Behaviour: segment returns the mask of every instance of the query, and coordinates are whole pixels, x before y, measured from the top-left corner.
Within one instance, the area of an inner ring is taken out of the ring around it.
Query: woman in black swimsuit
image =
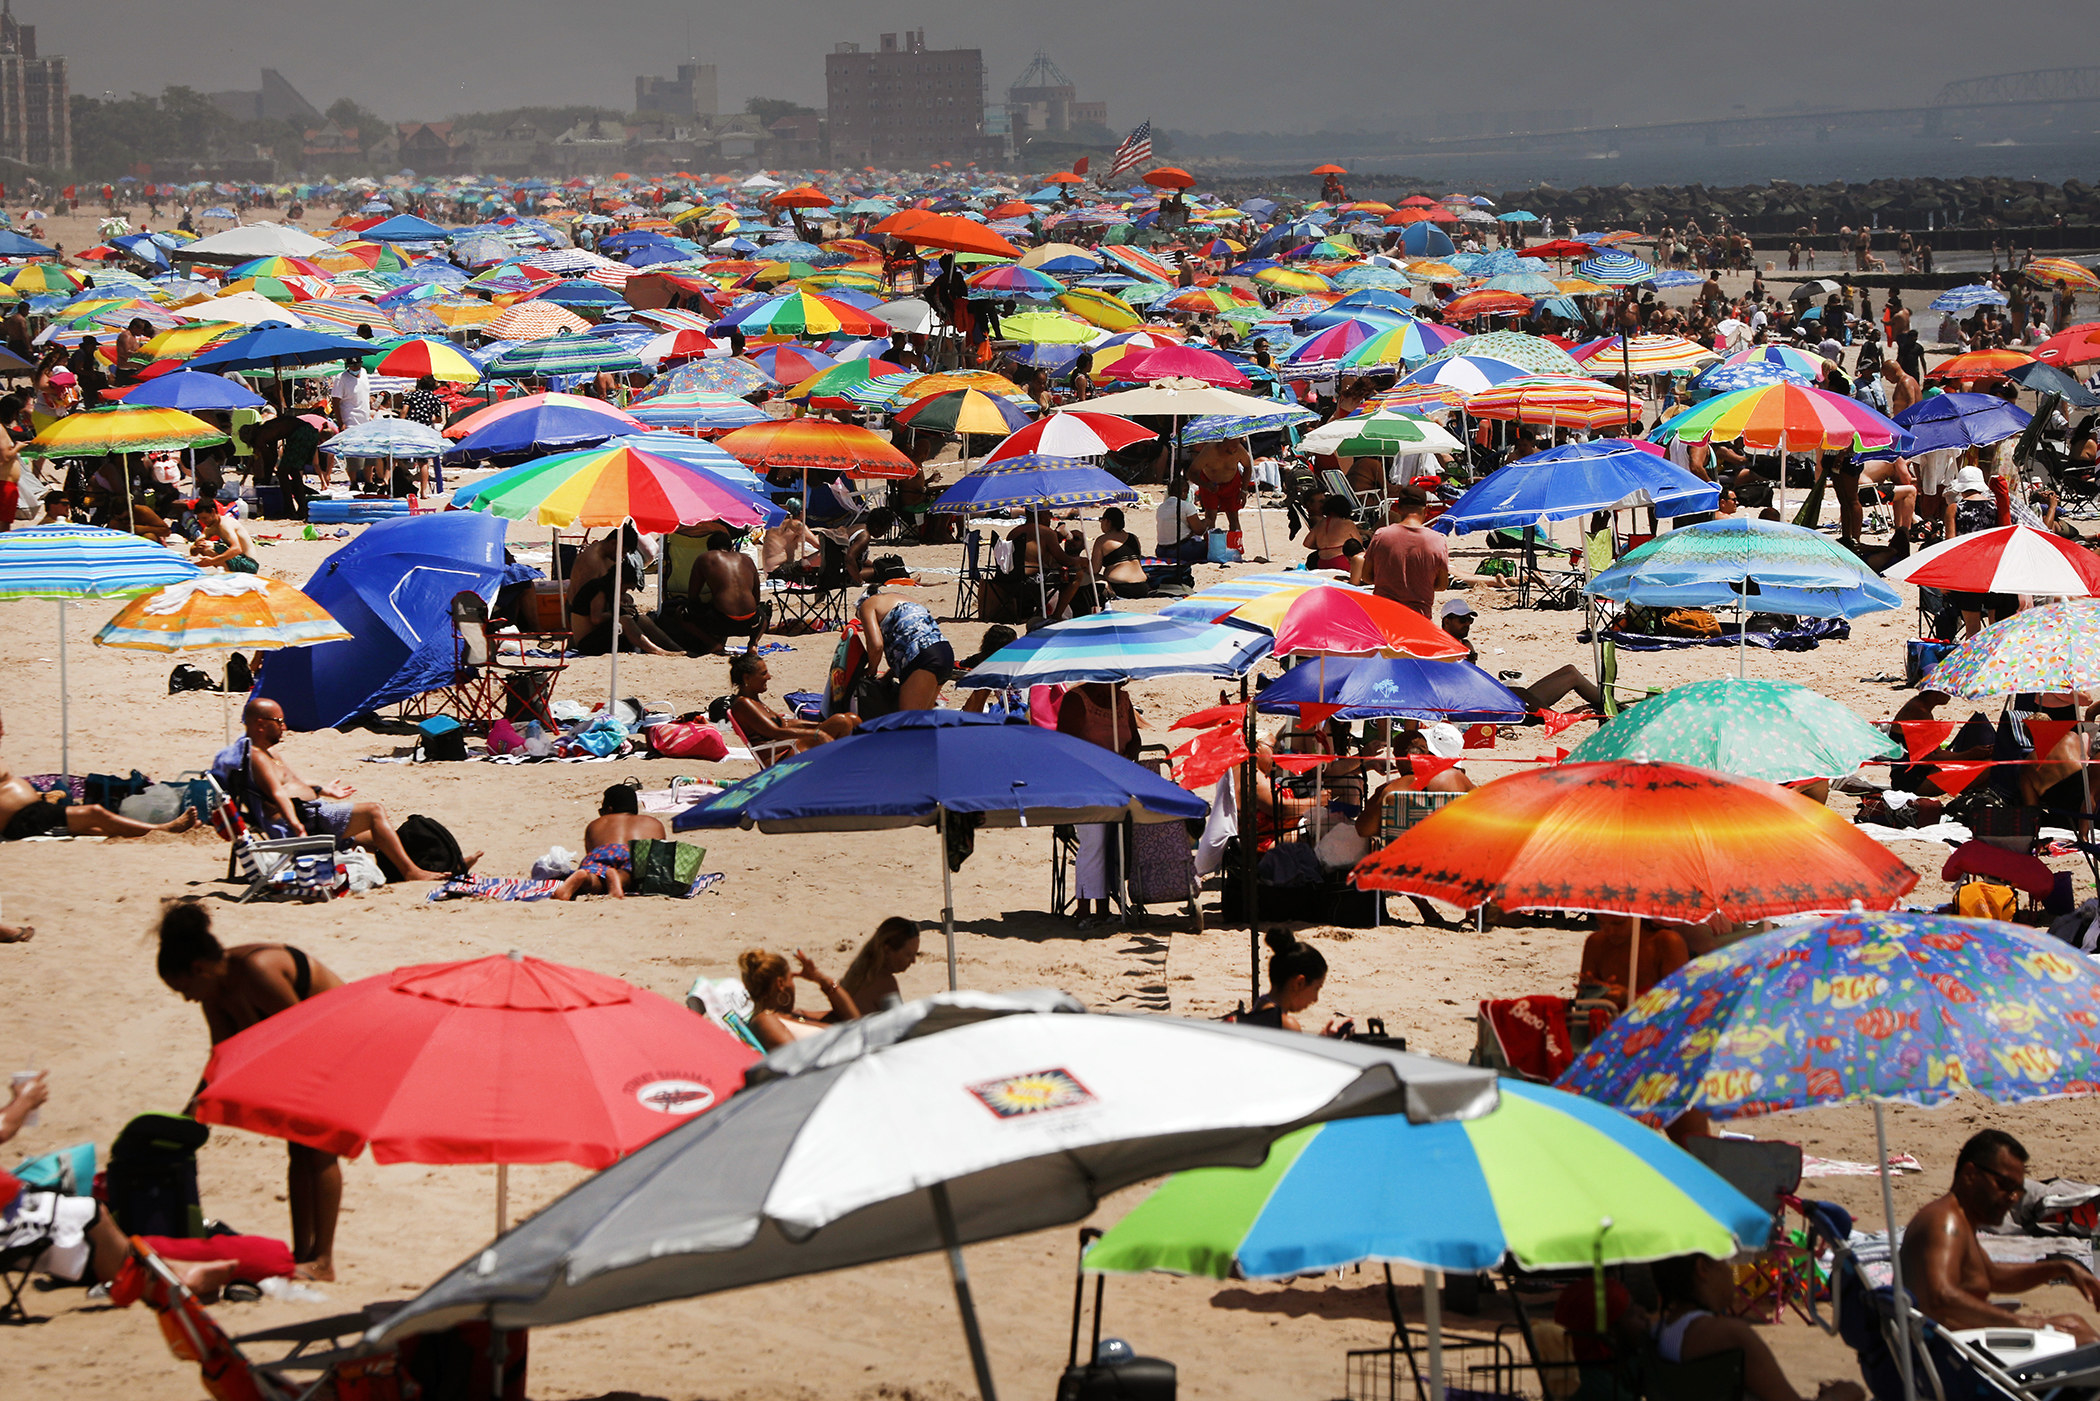
[[[1093,547],[1092,574],[1106,583],[1119,598],[1144,598],[1150,591],[1149,581],[1139,561],[1143,553],[1137,538],[1125,529],[1125,515],[1119,508],[1109,507],[1102,513],[1100,533]]]
[[[160,977],[172,989],[202,1008],[213,1045],[313,996],[342,986],[341,978],[302,951],[284,944],[258,943],[224,949],[210,930],[210,911],[195,902],[177,902],[168,907],[160,923],[157,967]],[[302,1278],[333,1280],[332,1247],[341,1197],[341,1171],[337,1157],[297,1143],[288,1143],[290,1159],[288,1197],[292,1218],[293,1251]]]

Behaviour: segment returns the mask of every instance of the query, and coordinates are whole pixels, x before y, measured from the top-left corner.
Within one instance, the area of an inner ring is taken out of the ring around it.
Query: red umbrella
[[[2091,551],[2048,532],[2014,524],[1961,536],[1904,559],[1886,572],[1889,579],[1942,590],[2015,593],[2041,596],[2076,597],[2100,595],[2100,562]]]
[[[2100,321],[2074,325],[2051,336],[2035,348],[2034,355],[2037,360],[2062,367],[2093,362],[2100,359]]]
[[[1239,605],[1224,615],[1274,632],[1276,656],[1378,656],[1429,659],[1463,658],[1467,653],[1466,645],[1410,607],[1367,591],[1347,588],[1312,587],[1301,591],[1281,590]]]
[[[670,1001],[610,976],[516,955],[405,967],[313,997],[218,1044],[207,1067],[196,1116],[351,1157],[369,1146],[376,1162],[475,1163],[569,1162],[601,1169],[736,1092],[756,1053],[722,1028]]]
[[[1067,410],[1046,415],[1003,440],[984,460],[991,461],[1040,453],[1060,457],[1093,457],[1157,437],[1155,432],[1120,416],[1079,410]]]
[[[1142,382],[1174,378],[1191,378],[1218,387],[1238,389],[1250,388],[1250,381],[1230,360],[1211,351],[1189,346],[1171,345],[1123,356],[1102,372],[1105,378]]]
[[[1340,175],[1348,173],[1345,169],[1336,164],[1328,163],[1315,167],[1309,173],[1313,175]]]

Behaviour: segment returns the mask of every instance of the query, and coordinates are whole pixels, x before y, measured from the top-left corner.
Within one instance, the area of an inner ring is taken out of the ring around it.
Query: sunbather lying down
[[[640,814],[636,790],[625,784],[616,784],[604,790],[599,816],[587,825],[584,837],[587,858],[553,895],[556,900],[573,900],[578,895],[603,893],[619,899],[625,895],[624,887],[633,877],[631,842],[642,838],[664,839],[668,834],[658,818]]]
[[[181,832],[197,825],[196,812],[187,809],[170,823],[149,824],[122,817],[98,805],[73,803],[67,795],[42,793],[11,771],[4,758],[0,758],[0,840],[16,840],[48,834],[78,836],[139,837],[155,831]],[[0,942],[10,942],[0,933]]]

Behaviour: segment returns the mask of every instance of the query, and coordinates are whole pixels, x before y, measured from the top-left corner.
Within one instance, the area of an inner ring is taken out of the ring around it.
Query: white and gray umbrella
[[[890,1009],[778,1050],[747,1073],[747,1088],[704,1117],[673,1131],[579,1186],[457,1268],[366,1335],[374,1345],[481,1317],[500,1329],[551,1325],[648,1304],[945,1249],[982,1398],[995,1398],[970,1296],[960,1246],[1078,1221],[1111,1191],[1195,1165],[1258,1166],[1276,1139],[1308,1123],[1401,1112],[1417,1123],[1478,1118],[1498,1103],[1492,1073],[1345,1041],[1252,1027],[1126,1014],[1090,1014],[1070,995],[1044,990],[1017,994],[949,993]]]

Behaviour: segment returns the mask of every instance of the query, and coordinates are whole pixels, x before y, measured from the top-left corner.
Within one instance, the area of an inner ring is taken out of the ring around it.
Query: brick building
[[[63,169],[71,165],[70,98],[66,61],[63,57],[38,57],[35,26],[20,24],[11,14],[11,0],[0,0],[0,157],[46,169]]]
[[[985,69],[980,49],[929,50],[922,30],[881,35],[877,51],[864,52],[858,44],[840,44],[826,58],[827,130],[832,160],[842,164],[920,167],[936,161],[996,160],[1004,142],[986,134],[984,126]]]

